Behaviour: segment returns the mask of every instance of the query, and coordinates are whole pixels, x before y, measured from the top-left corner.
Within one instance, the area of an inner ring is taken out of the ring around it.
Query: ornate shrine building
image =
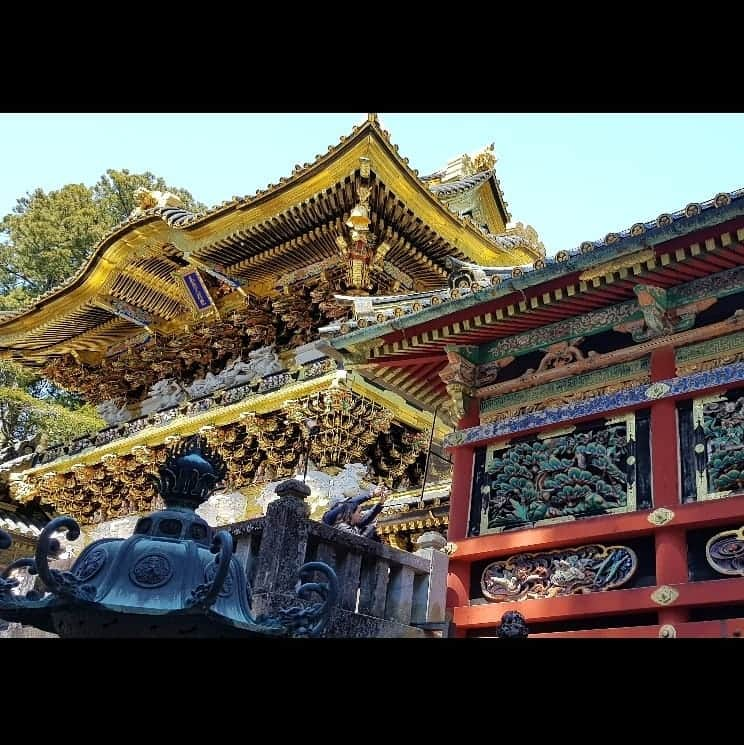
[[[447,533],[450,463],[440,444],[455,424],[445,384],[435,374],[439,363],[433,360],[421,368],[436,384],[403,381],[352,369],[327,339],[374,324],[394,324],[402,312],[397,297],[406,292],[409,310],[450,301],[449,262],[508,267],[543,260],[544,250],[531,227],[513,226],[495,173],[493,148],[454,160],[434,175],[419,177],[372,114],[334,147],[266,188],[198,214],[189,213],[171,193],[139,192],[137,209],[98,243],[86,264],[63,285],[36,299],[32,307],[0,317],[0,355],[40,372],[55,383],[95,404],[108,426],[72,443],[39,443],[6,451],[0,469],[6,504],[71,516],[83,526],[87,539],[129,535],[138,516],[158,508],[151,480],[172,444],[199,431],[227,462],[226,488],[199,509],[211,525],[234,523],[263,514],[278,482],[306,471],[313,516],[318,519],[334,496],[380,483],[392,490],[378,527],[385,541],[404,549],[426,530]]]
[[[353,370],[426,410],[442,405],[459,418],[457,430],[445,438],[454,463],[447,539],[457,545],[450,558],[449,604],[458,636],[492,636],[504,612],[518,610],[527,620],[531,637],[585,636],[598,637],[740,636],[744,628],[744,219],[744,189],[667,214],[546,260],[538,258],[531,267],[487,268],[456,256],[449,258],[449,293],[425,292],[355,303],[356,329],[331,340]]]

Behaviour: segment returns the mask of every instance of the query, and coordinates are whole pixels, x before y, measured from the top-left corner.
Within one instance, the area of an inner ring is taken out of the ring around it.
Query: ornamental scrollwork
[[[713,536],[706,544],[706,558],[709,565],[717,572],[725,575],[744,576],[744,527],[737,530],[728,530]]]
[[[482,574],[481,585],[483,595],[489,600],[495,602],[510,602],[531,599],[543,599],[566,595],[610,590],[626,584],[637,570],[637,556],[632,549],[622,546],[607,546],[592,544],[573,549],[521,554],[489,564]]]

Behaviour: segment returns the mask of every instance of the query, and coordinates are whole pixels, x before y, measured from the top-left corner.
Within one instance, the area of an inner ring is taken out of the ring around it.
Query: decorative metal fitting
[[[662,526],[672,521],[676,514],[670,509],[663,507],[659,507],[651,512],[647,517],[648,522],[657,526]]]
[[[652,600],[659,605],[667,606],[675,602],[675,601],[679,596],[679,592],[670,586],[662,585],[655,590],[651,595]]]

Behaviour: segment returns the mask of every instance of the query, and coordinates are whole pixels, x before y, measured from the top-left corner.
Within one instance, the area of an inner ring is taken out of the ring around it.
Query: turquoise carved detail
[[[744,490],[744,395],[734,400],[722,400],[706,403],[703,408],[703,424],[708,457],[707,465],[709,490],[713,492],[738,491]]]
[[[512,527],[521,527],[544,520],[568,519],[635,508],[635,456],[634,417],[630,415],[622,421],[560,436],[535,438],[502,448],[488,447],[481,489],[482,502],[481,533],[500,531]]]

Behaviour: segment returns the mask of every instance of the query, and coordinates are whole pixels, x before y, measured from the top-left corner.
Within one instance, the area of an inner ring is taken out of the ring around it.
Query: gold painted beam
[[[134,265],[129,265],[122,273],[144,286],[184,306],[186,302],[182,291],[179,285],[173,283],[149,273],[141,267]]]
[[[179,416],[162,426],[146,428],[128,437],[117,440],[85,453],[78,454],[27,470],[22,475],[37,476],[51,472],[67,473],[77,464],[92,465],[98,463],[105,454],[127,455],[137,446],[154,446],[163,443],[168,436],[175,435],[183,437],[195,434],[206,425],[219,426],[236,422],[244,412],[263,414],[278,410],[287,400],[314,394],[327,388],[331,385],[346,382],[345,386],[393,412],[397,421],[420,430],[430,429],[433,415],[415,409],[394,393],[381,391],[368,383],[359,376],[342,371],[336,371],[308,381],[300,381],[262,395],[244,400],[228,406],[220,407],[192,416]],[[440,441],[450,430],[439,423],[435,430],[435,437]]]
[[[142,445],[151,446],[162,444],[167,437],[172,435],[185,436],[196,434],[200,428],[209,425],[218,426],[238,421],[242,413],[249,412],[260,414],[272,412],[281,407],[287,399],[296,398],[316,393],[345,376],[344,371],[337,371],[308,381],[297,382],[260,396],[243,400],[231,405],[217,408],[192,416],[179,416],[162,426],[146,428],[128,437],[116,440],[86,453],[78,454],[27,470],[23,475],[39,475],[49,472],[67,472],[77,463],[91,465],[99,462],[103,455],[110,454],[124,455],[130,453],[133,447]]]

